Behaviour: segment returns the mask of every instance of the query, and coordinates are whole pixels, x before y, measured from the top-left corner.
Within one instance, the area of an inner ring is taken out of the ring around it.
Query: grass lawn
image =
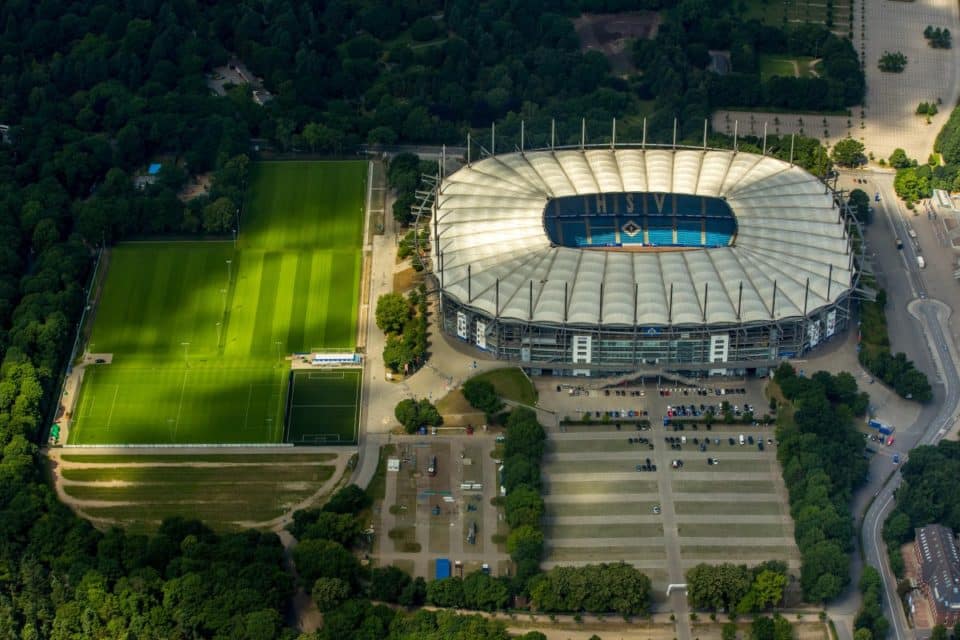
[[[681,540],[685,537],[706,537],[720,539],[725,539],[771,537],[792,539],[783,523],[738,523],[734,522],[722,523],[715,522],[709,523],[690,523],[681,521],[678,525],[678,529]]]
[[[716,480],[692,480],[674,479],[673,484],[674,493],[700,493],[707,494],[714,492],[770,493],[772,500],[776,498],[775,488],[772,481],[756,480],[741,480],[733,481],[726,485]]]
[[[618,472],[622,473],[629,472],[635,472],[639,476],[648,474],[635,471],[636,465],[645,461],[646,457],[652,457],[653,451],[645,450],[638,450],[636,459],[626,460],[602,460],[598,459],[590,460],[553,461],[542,464],[542,473],[547,474],[603,472],[607,473]],[[648,475],[655,476],[655,474]]]
[[[546,489],[543,494],[559,495],[596,494],[629,492],[630,493],[657,493],[658,489],[656,481],[652,480],[612,481],[556,481],[551,479],[545,483]]]
[[[250,200],[245,207],[236,250],[231,243],[127,243],[112,250],[110,268],[88,346],[90,353],[113,353],[112,364],[88,367],[69,435],[69,444],[133,444],[274,443],[282,440],[288,366],[281,356],[321,348],[354,349],[358,307],[366,162],[275,162],[254,164]]]
[[[546,552],[546,560],[557,562],[581,561],[586,560],[595,562],[610,561],[616,562],[625,558],[664,559],[667,555],[661,542],[658,546],[620,546],[604,548],[590,547],[552,547],[548,545]]]
[[[578,503],[550,503],[546,505],[546,517],[597,516],[604,516],[612,514],[623,515],[651,515],[653,506],[659,502],[653,501],[631,501],[627,502],[600,502]]]
[[[83,387],[69,435],[71,444],[174,444],[279,442],[282,436],[283,400],[286,381],[282,371],[269,364],[260,367],[228,368],[217,362],[206,361],[184,368],[183,363],[151,368],[115,364],[91,367],[85,373]]]
[[[523,404],[533,406],[537,401],[537,392],[529,378],[518,368],[502,368],[478,374],[474,379],[490,382],[501,397]]]
[[[653,456],[653,452],[645,445],[628,444],[627,440],[633,434],[629,432],[621,438],[613,439],[579,440],[568,439],[547,441],[547,453],[576,453],[599,452],[612,452],[633,451],[642,459]],[[646,437],[652,442],[656,439],[648,434]]]
[[[559,539],[580,538],[626,538],[631,539],[663,536],[663,529],[661,523],[636,523],[626,524],[616,523],[600,525],[589,524],[575,525],[548,525],[544,527],[545,538],[549,541],[555,541]]]
[[[751,564],[772,558],[783,559],[791,559],[799,557],[799,552],[795,546],[771,545],[756,545],[746,548],[735,540],[732,540],[730,545],[681,545],[681,551],[684,558],[689,559],[716,558],[728,558],[733,561],[749,560]]]
[[[764,80],[774,76],[807,78],[813,76],[810,72],[810,63],[815,59],[811,57],[793,57],[770,54],[759,54],[758,59],[761,76]]]
[[[677,514],[714,515],[781,515],[782,509],[780,503],[775,501],[765,502],[746,501],[734,502],[700,501],[678,501],[673,504]]]

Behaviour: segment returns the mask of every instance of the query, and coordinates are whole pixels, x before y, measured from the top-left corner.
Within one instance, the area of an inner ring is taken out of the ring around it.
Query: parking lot
[[[496,464],[491,456],[495,442],[492,436],[464,436],[398,438],[395,462],[400,469],[386,472],[386,497],[381,508],[376,553],[381,565],[394,564],[416,575],[433,578],[436,558],[449,558],[456,568],[466,574],[487,565],[494,575],[506,574],[509,567],[508,557],[502,544],[493,542],[494,534],[506,532],[501,509],[491,506],[491,499],[497,495],[498,488]]]
[[[711,404],[718,410],[724,400],[744,414],[745,404],[752,406],[758,418],[770,411],[759,379],[726,386],[720,396],[713,387],[696,388],[641,386],[607,390],[566,388],[556,391],[556,381],[540,393],[541,402],[564,416],[590,415],[603,420],[590,425],[568,425],[551,429],[543,469],[545,487],[547,552],[545,566],[624,560],[647,572],[653,581],[657,597],[662,598],[667,583],[682,581],[686,570],[697,563],[741,562],[752,565],[772,558],[786,561],[795,571],[800,565],[774,441],[773,427],[756,424],[725,424],[721,416],[707,429],[705,424],[664,425],[664,418],[701,419]],[[650,422],[649,430],[622,413],[631,411]]]

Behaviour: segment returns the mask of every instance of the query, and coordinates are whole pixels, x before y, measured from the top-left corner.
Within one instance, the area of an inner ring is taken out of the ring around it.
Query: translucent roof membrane
[[[652,325],[751,322],[797,316],[812,311],[837,299],[851,286],[849,242],[831,197],[817,179],[800,168],[774,158],[722,150],[688,150],[592,149],[515,153],[484,159],[445,178],[437,202],[437,241],[443,258],[434,260],[447,293],[492,315],[524,321],[577,324]],[[544,229],[543,214],[548,198],[609,192],[640,192],[693,194],[724,198],[737,217],[738,231],[733,246],[658,252],[632,252],[552,246]],[[671,285],[673,289],[672,310],[669,304]]]

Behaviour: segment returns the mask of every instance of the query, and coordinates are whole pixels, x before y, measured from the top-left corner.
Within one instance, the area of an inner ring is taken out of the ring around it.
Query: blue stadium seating
[[[679,194],[676,197],[676,206],[675,215],[683,217],[702,217],[702,198],[698,196]]]
[[[677,234],[677,244],[681,246],[702,246],[702,236],[701,231],[697,230],[696,231],[687,229],[678,229]]]
[[[706,215],[709,216],[724,218],[729,218],[731,215],[731,211],[725,201],[713,198],[705,198],[706,206]]]
[[[673,232],[673,228],[656,228],[658,229],[650,228],[648,234],[649,242],[654,245],[662,246],[674,244]]]
[[[581,220],[564,220],[557,223],[561,226],[563,241],[566,246],[586,246],[588,241],[588,236],[585,222]]]
[[[605,228],[591,227],[591,239],[593,245],[612,245],[616,243],[616,234],[614,229],[610,228]]]
[[[606,195],[601,203],[592,195],[555,198],[548,203],[544,213],[544,224],[550,236],[556,242],[569,247],[610,246],[617,244],[618,229],[629,220],[646,229],[647,233],[638,233],[633,236],[620,232],[619,243],[623,245],[638,245],[648,243],[660,246],[727,246],[736,232],[736,220],[726,203],[719,199],[683,194],[618,193]]]
[[[728,233],[713,231],[706,231],[706,246],[716,247],[717,246],[726,246],[730,244],[731,235]]]

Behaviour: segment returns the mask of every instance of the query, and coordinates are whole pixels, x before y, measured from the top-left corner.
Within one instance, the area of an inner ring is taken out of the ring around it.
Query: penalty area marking
[[[114,384],[114,393],[112,401],[111,406],[105,426],[107,431],[109,431],[116,402],[118,394],[119,388],[119,384]]]
[[[355,404],[294,404],[291,406],[295,409],[302,408],[342,408],[355,407]]]
[[[342,371],[337,371],[323,372],[309,371],[307,378],[309,380],[322,380],[341,379],[345,379],[347,375]]]

